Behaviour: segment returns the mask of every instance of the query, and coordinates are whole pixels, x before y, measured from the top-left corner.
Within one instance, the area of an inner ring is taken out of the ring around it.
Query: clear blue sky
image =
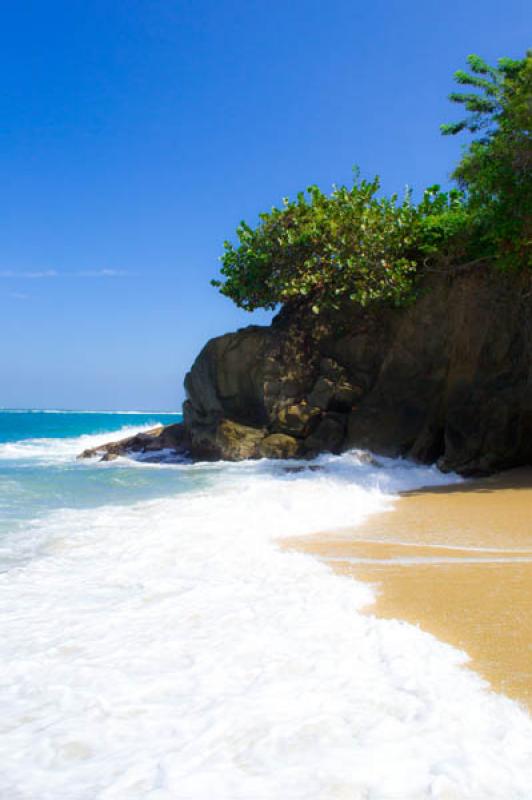
[[[323,188],[350,179],[352,165],[358,164],[367,177],[379,172],[386,192],[447,181],[461,143],[439,136],[438,124],[455,116],[445,96],[453,89],[451,75],[473,51],[491,60],[504,55],[520,57],[530,43],[530,13],[525,1],[351,0],[239,0],[90,0],[5,0],[0,15],[0,407],[130,408],[167,409],[180,407],[184,373],[207,338],[250,323],[268,322],[269,315],[240,312],[208,285],[218,269],[223,240],[231,237],[239,219],[254,220],[258,212],[315,181]]]

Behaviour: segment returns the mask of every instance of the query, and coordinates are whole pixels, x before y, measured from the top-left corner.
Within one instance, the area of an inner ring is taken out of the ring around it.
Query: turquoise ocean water
[[[170,424],[181,419],[181,414],[158,412],[115,412],[40,410],[0,410],[0,443],[46,438],[65,438],[119,431],[122,427],[141,426],[153,424]]]
[[[0,410],[0,537],[16,533],[29,521],[58,508],[87,508],[105,504],[117,504],[158,497],[177,491],[175,472],[133,468],[124,461],[110,469],[100,469],[95,461],[77,461],[76,456],[81,450],[98,442],[129,435],[135,431],[161,424],[169,424],[180,420],[182,415],[157,412],[98,412],[19,410]]]

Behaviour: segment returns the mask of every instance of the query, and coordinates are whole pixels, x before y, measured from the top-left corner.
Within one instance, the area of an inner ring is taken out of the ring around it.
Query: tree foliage
[[[270,308],[304,298],[315,313],[340,306],[348,300],[364,305],[375,300],[398,305],[411,298],[418,276],[431,265],[457,263],[477,258],[492,259],[505,266],[528,263],[531,212],[530,173],[531,160],[530,139],[532,60],[529,53],[524,60],[501,59],[494,68],[475,55],[468,57],[469,72],[459,69],[454,80],[469,91],[451,93],[450,99],[469,112],[465,119],[442,126],[442,133],[451,135],[466,131],[475,136],[453,174],[460,188],[445,192],[435,185],[426,190],[420,203],[414,204],[408,191],[403,198],[379,196],[379,179],[361,181],[356,174],[352,187],[338,186],[328,195],[313,185],[293,199],[284,198],[282,207],[260,214],[256,228],[241,222],[237,229],[238,244],[225,241],[221,269],[222,279],[211,282],[242,308],[251,311],[259,307]]]
[[[524,61],[505,58],[499,59],[497,68],[490,66],[478,55],[472,54],[466,59],[471,71],[459,70],[454,74],[454,79],[459,85],[472,87],[479,92],[454,92],[449,95],[450,101],[463,105],[470,115],[460,121],[441,125],[443,135],[453,135],[465,130],[474,133],[486,131],[482,141],[487,141],[497,130],[499,122],[504,117],[509,95],[513,94],[516,84],[522,72]]]
[[[475,135],[481,133],[470,144],[452,175],[466,192],[473,225],[472,233],[478,253],[493,259],[504,267],[516,267],[531,266],[530,251],[532,208],[532,150],[530,136],[532,124],[532,56],[530,51],[523,60],[499,59],[497,67],[491,67],[477,56],[469,56],[468,61],[472,73],[458,71],[454,77],[458,83],[476,88],[478,93],[452,93],[449,98],[454,102],[463,104],[470,113],[464,120],[441,127],[444,134],[455,134],[465,130]]]
[[[271,308],[299,297],[307,297],[316,314],[323,308],[335,308],[346,298],[364,305],[376,299],[400,305],[410,295],[420,261],[441,249],[443,242],[463,227],[462,194],[456,190],[447,195],[435,185],[425,192],[422,202],[415,206],[408,191],[402,200],[396,196],[378,197],[379,180],[355,180],[352,187],[339,186],[328,195],[312,185],[294,201],[285,198],[282,207],[260,215],[260,224],[253,229],[243,221],[237,229],[239,245],[225,241],[221,272],[226,281],[212,281],[239,306],[250,311],[258,307]]]

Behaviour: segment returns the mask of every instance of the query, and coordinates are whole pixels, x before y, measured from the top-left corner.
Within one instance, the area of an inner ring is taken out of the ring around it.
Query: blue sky
[[[349,180],[355,163],[367,177],[379,172],[386,192],[446,181],[460,150],[460,141],[439,136],[438,125],[456,116],[445,96],[453,89],[451,75],[472,51],[492,60],[504,55],[520,57],[530,43],[530,11],[519,0],[447,1],[272,0],[268,2],[216,0],[115,0],[15,1],[2,2],[0,33],[0,336],[0,407],[36,407],[172,409],[181,406],[183,374],[208,337],[248,324],[268,322],[269,314],[240,312],[208,285],[218,270],[223,240],[231,237],[239,220],[255,221],[257,213],[313,182],[324,188]]]

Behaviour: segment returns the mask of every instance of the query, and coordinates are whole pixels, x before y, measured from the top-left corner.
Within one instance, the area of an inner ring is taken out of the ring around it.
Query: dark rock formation
[[[128,452],[147,454],[167,447],[196,459],[222,459],[311,457],[322,451],[337,453],[352,447],[366,448],[380,454],[404,456],[465,474],[480,474],[532,462],[532,276],[529,270],[507,276],[491,268],[477,266],[473,269],[431,275],[426,279],[415,302],[402,310],[377,305],[367,309],[351,305],[331,316],[315,316],[304,306],[285,308],[269,327],[252,326],[208,341],[185,378],[184,425],[174,425],[96,449],[107,459]]]
[[[286,459],[296,457],[301,455],[301,444],[295,437],[280,433],[274,433],[263,438],[258,447],[258,452],[261,457]]]
[[[350,447],[363,447],[381,454],[406,456],[426,463],[437,461],[442,469],[478,474],[532,462],[532,282],[530,274],[506,275],[478,266],[468,271],[433,275],[426,280],[415,303],[404,309],[351,307],[328,318],[316,317],[303,307],[285,309],[269,328],[251,327],[211,340],[200,353],[185,380],[188,399],[183,407],[192,456],[219,458],[310,456],[325,450],[337,452]]]

